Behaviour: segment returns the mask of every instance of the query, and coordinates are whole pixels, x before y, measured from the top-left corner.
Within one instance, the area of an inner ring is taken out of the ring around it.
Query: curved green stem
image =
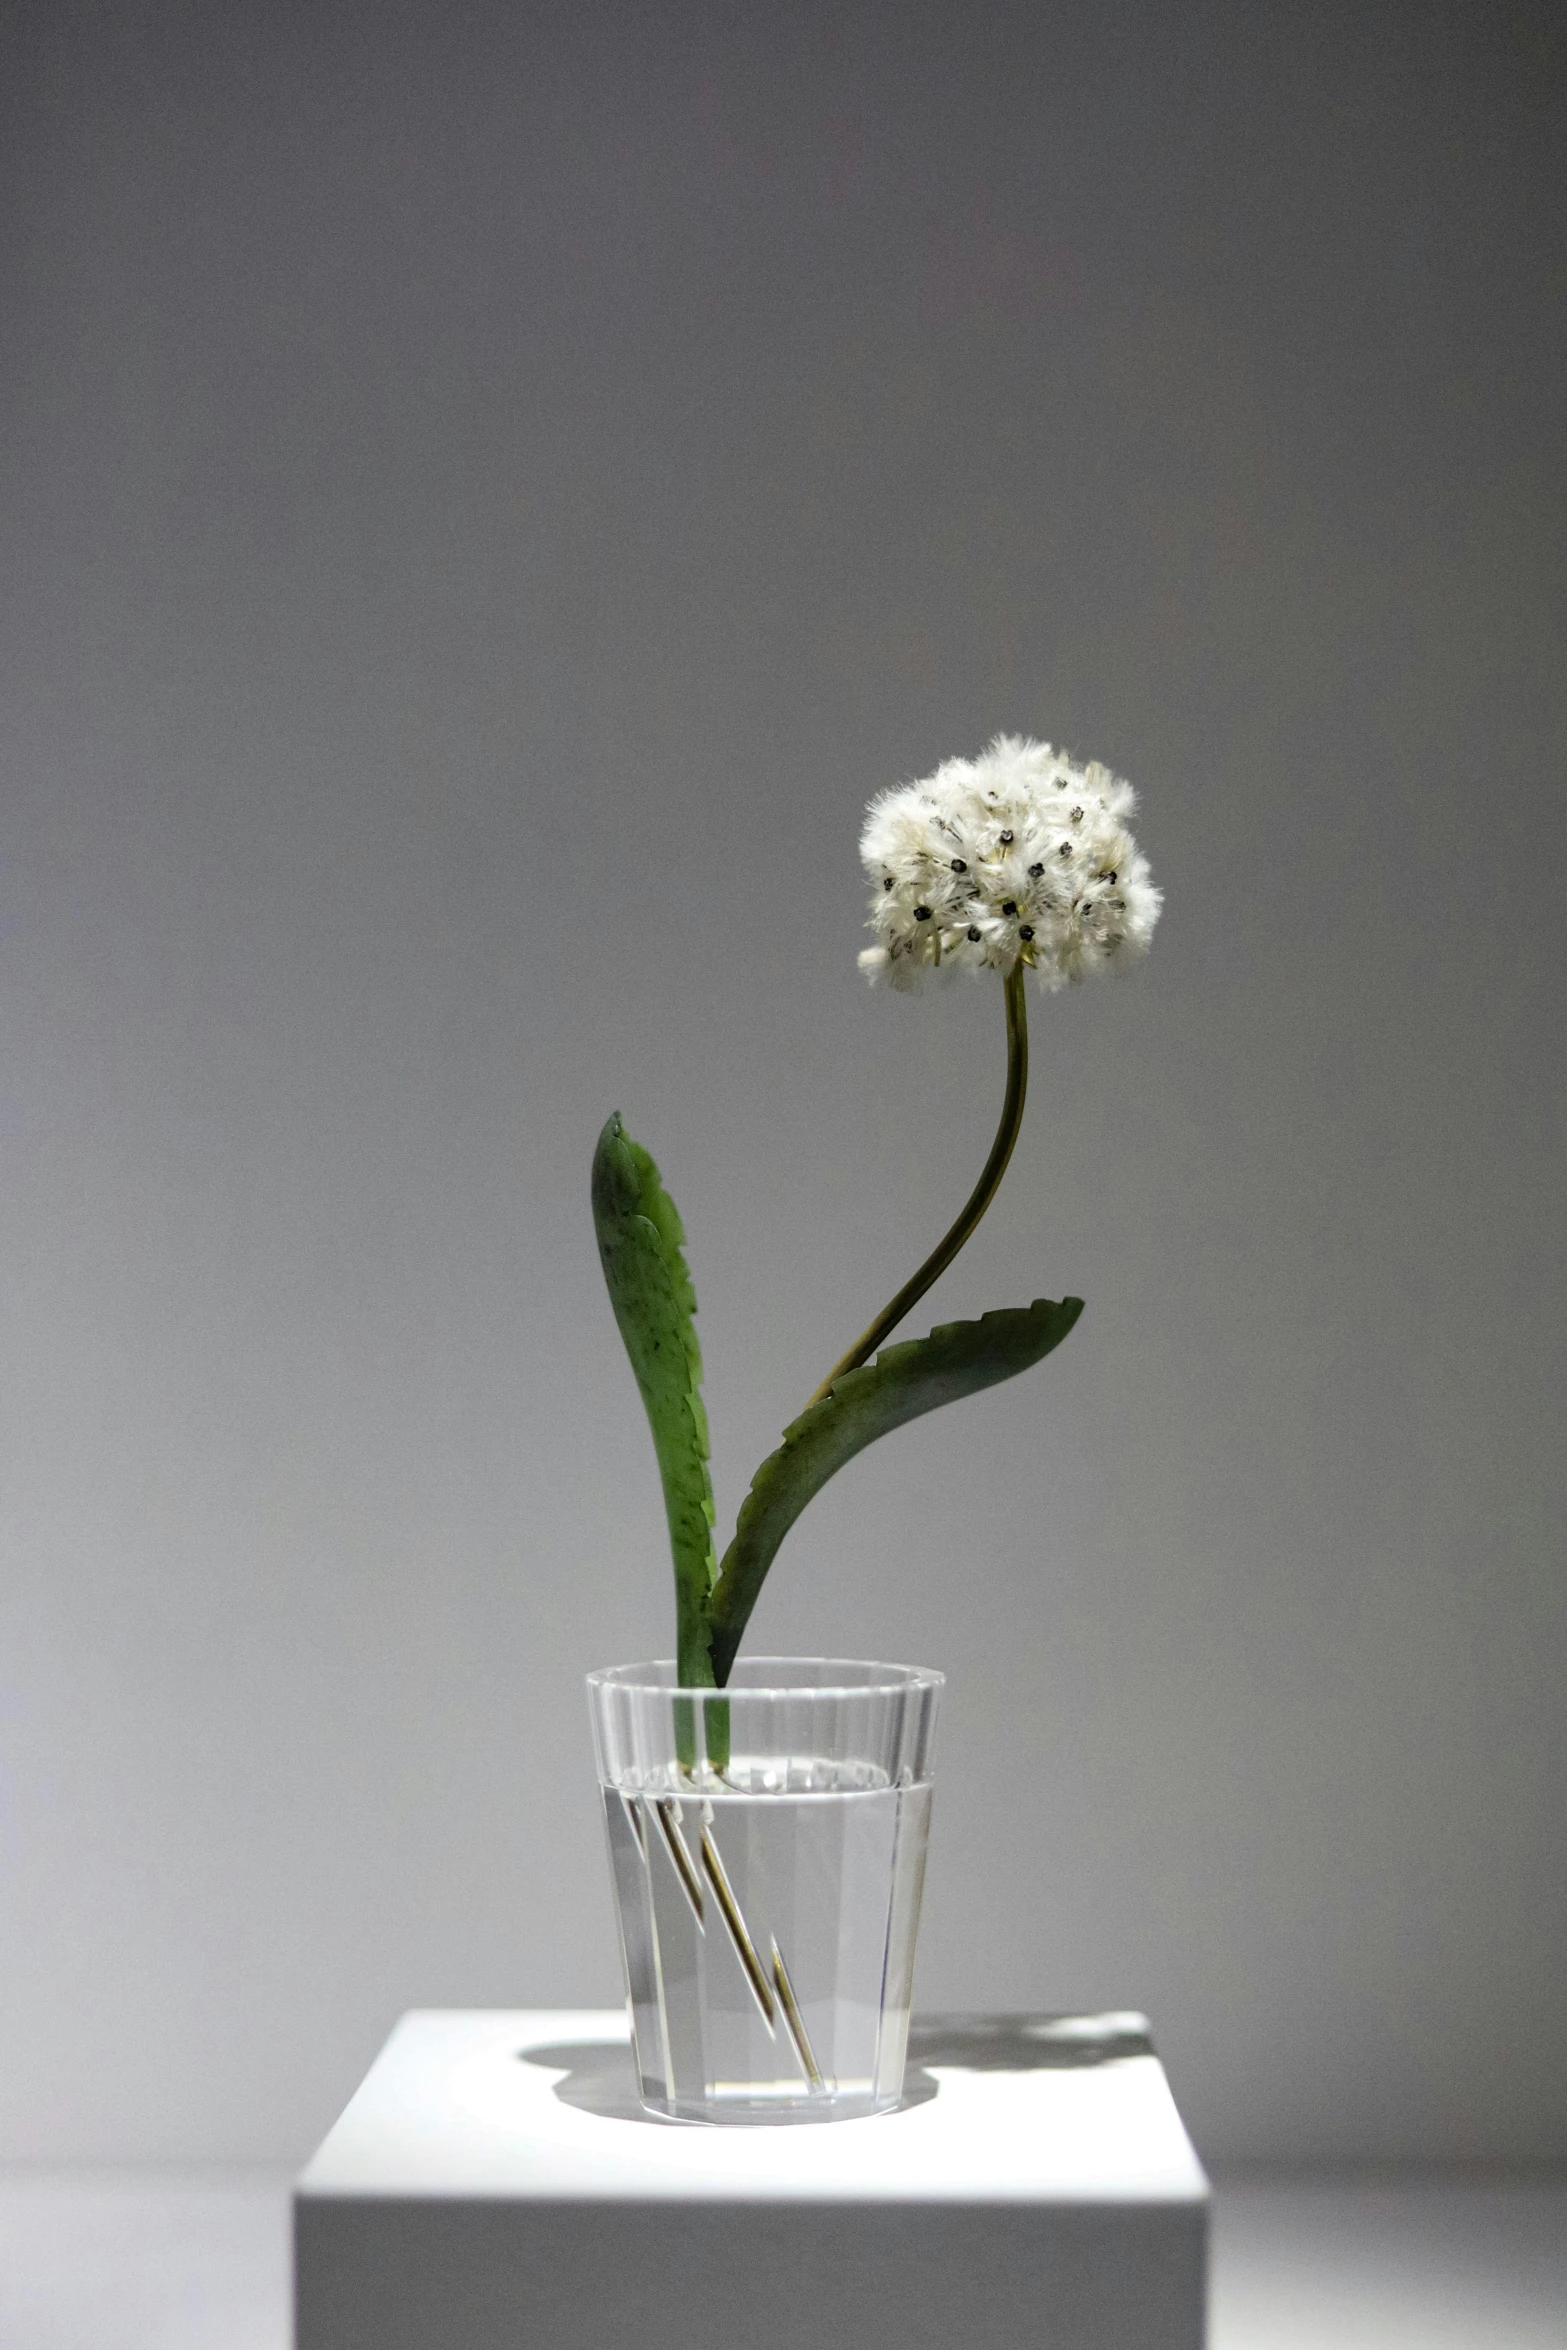
[[[825,1396],[839,1377],[867,1362],[882,1341],[945,1270],[971,1236],[994,1197],[1008,1165],[1021,1126],[1027,1089],[1028,1045],[1023,962],[1020,955],[1004,981],[1008,1058],[1006,1090],[1000,1122],[988,1159],[972,1195],[943,1240],[823,1380],[808,1400],[807,1409]]]

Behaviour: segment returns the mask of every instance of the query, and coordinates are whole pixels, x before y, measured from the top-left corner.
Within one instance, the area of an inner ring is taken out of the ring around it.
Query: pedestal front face
[[[703,2128],[653,2120],[636,2100],[625,2018],[605,2011],[423,2012],[405,2016],[295,2193],[297,2350],[723,2350],[1171,2350],[1200,2350],[1204,2333],[1207,2188],[1140,2018],[931,2018],[913,2026],[904,2107],[891,2114],[804,2130]]]

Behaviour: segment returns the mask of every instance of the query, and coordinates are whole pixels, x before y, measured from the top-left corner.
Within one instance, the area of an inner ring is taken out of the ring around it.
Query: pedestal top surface
[[[625,2013],[611,2010],[429,2011],[405,2014],[298,2184],[303,2197],[517,2198],[530,2200],[885,2201],[1163,2204],[1204,2200],[1208,2188],[1139,2015],[916,2018],[903,2107],[887,2115],[823,2124],[712,2127],[659,2121],[637,2103]]]

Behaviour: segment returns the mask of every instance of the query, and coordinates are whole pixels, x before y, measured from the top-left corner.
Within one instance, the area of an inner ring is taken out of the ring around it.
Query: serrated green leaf
[[[712,1654],[718,1685],[724,1685],[742,1634],[773,1558],[794,1521],[822,1486],[859,1451],[882,1435],[927,1412],[1031,1368],[1066,1337],[1082,1312],[1082,1300],[1069,1298],[987,1313],[977,1321],[940,1326],[921,1339],[888,1346],[870,1363],[842,1375],[832,1389],[785,1430],[781,1446],[761,1465],[739,1515],[734,1539],[725,1555],[708,1609],[713,1625]]]
[[[684,1228],[649,1153],[629,1136],[617,1113],[606,1122],[595,1149],[592,1172],[592,1205],[599,1250],[611,1302],[646,1409],[662,1481],[675,1575],[679,1676],[685,1685],[712,1686],[711,1630],[706,1611],[715,1571],[708,1428],[701,1392],[702,1363],[693,1321],[697,1301],[683,1252]]]

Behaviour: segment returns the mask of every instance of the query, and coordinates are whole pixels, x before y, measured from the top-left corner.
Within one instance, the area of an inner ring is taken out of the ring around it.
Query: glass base
[[[672,2102],[642,2092],[640,2100],[645,2109],[663,2119],[707,2126],[784,2126],[863,2118],[897,2110],[902,2102],[901,2092],[877,2097],[869,2085],[839,2085],[831,2095],[807,2100],[783,2084],[777,2097],[757,2096],[749,2083],[736,2094],[729,2084],[719,2083],[708,2098]]]

